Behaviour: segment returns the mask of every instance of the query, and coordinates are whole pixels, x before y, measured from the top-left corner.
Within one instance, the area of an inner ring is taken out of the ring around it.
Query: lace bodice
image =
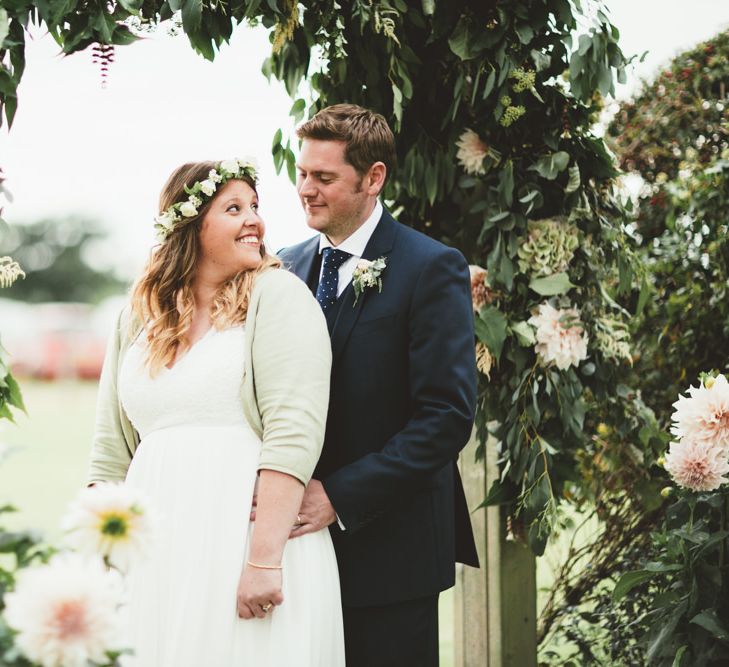
[[[203,426],[248,425],[243,412],[241,393],[245,357],[244,326],[238,326],[220,331],[212,328],[169,369],[164,368],[153,379],[144,363],[146,356],[146,342],[142,335],[131,345],[123,361],[119,379],[119,393],[124,410],[142,438],[159,429],[181,426]]]

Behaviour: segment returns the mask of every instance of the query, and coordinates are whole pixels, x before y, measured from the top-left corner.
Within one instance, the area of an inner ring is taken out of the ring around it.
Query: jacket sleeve
[[[284,269],[267,272],[255,316],[255,330],[252,346],[252,364],[257,405],[263,427],[262,446],[258,469],[269,469],[290,474],[305,484],[310,480],[322,450],[328,407],[331,370],[331,346],[325,319],[320,307],[303,282]]]
[[[411,414],[404,427],[386,442],[380,451],[373,452],[339,469],[321,481],[348,535],[353,533],[408,497],[423,489],[432,475],[454,460],[470,438],[475,413],[476,395],[476,373],[474,343],[474,326],[468,266],[461,252],[448,248],[425,263],[415,285],[408,315],[409,338],[408,353]]]
[[[110,336],[101,373],[98,390],[95,425],[87,483],[106,481],[121,481],[125,479],[127,470],[132,458],[132,453],[127,445],[122,423],[122,418],[117,389],[117,381],[121,342],[123,334],[122,328],[126,319],[122,311]]]

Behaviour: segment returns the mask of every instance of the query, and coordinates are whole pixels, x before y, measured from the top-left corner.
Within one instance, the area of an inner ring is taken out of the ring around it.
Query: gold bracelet
[[[254,563],[249,560],[247,563],[250,566],[258,569],[271,570],[283,570],[282,565],[266,565]]]

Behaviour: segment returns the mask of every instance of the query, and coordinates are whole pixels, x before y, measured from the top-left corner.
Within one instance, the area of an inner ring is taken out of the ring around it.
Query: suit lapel
[[[342,303],[331,331],[333,358],[335,362],[341,353],[358,318],[369,293],[377,288],[369,288],[362,292],[356,302],[352,281],[341,295]],[[370,261],[389,254],[392,249],[396,230],[395,221],[385,209],[363,253],[362,258]],[[383,280],[383,290],[386,289],[388,273],[391,269],[388,265],[382,274]]]
[[[315,295],[318,283],[318,271],[315,281],[312,275],[314,270],[314,265],[318,263],[319,236],[318,235],[303,244],[300,251],[294,254],[288,262],[284,260],[284,264],[288,264],[287,268],[307,284]]]

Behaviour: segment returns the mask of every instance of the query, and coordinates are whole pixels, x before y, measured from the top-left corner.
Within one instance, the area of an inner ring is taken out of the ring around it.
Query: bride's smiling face
[[[241,271],[258,267],[262,260],[261,251],[265,229],[264,223],[258,214],[258,196],[249,184],[241,180],[231,180],[217,192],[203,220],[199,234],[200,252],[198,259],[198,273],[214,280],[225,281]]]

